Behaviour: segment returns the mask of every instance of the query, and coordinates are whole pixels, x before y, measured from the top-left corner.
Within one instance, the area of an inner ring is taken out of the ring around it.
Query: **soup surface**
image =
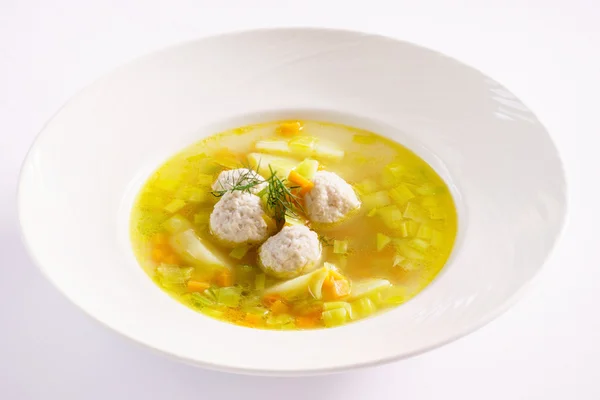
[[[431,282],[450,256],[457,230],[456,208],[447,186],[427,163],[405,147],[373,133],[335,124],[312,121],[281,121],[243,127],[211,136],[185,149],[158,168],[143,186],[132,209],[131,234],[134,251],[141,266],[158,285],[180,302],[210,317],[249,327],[269,329],[310,329],[336,326],[369,316],[406,302]]]

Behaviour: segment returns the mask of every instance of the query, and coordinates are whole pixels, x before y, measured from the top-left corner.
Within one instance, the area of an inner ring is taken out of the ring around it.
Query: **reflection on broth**
[[[285,121],[248,126],[217,134],[187,148],[159,167],[142,187],[132,210],[131,231],[135,254],[142,267],[157,284],[180,302],[208,316],[245,326],[268,329],[309,329],[336,326],[369,316],[406,302],[431,282],[449,257],[457,231],[457,215],[448,187],[427,163],[403,146],[373,133],[340,125],[311,121]]]

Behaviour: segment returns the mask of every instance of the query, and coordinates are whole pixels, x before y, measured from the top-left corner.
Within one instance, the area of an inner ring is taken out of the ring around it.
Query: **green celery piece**
[[[209,210],[199,210],[194,216],[194,223],[199,225],[203,224],[207,224],[209,223],[211,211]]]
[[[371,299],[367,297],[364,297],[352,302],[352,306],[353,314],[358,318],[364,318],[371,315],[377,311],[377,307]]]
[[[206,315],[215,318],[222,318],[224,313],[223,311],[207,307],[205,307],[201,309],[201,312]]]
[[[423,239],[417,238],[410,240],[408,243],[411,247],[418,250],[422,252],[426,251],[427,249],[430,245],[428,242]]]
[[[376,246],[378,251],[382,250],[391,242],[391,238],[388,236],[381,233],[377,233],[376,238]]]
[[[346,254],[348,251],[348,241],[346,240],[342,241],[338,240],[334,240],[333,249],[333,253],[336,254]]]
[[[406,185],[401,184],[394,188],[389,190],[389,195],[392,200],[398,205],[403,205],[416,196],[412,192]]]
[[[287,141],[283,140],[260,140],[255,143],[255,149],[266,152],[285,153],[291,153],[290,147]]]
[[[359,192],[361,194],[367,194],[375,192],[379,187],[375,181],[371,179],[366,179],[362,181],[355,185],[355,187]]]
[[[357,299],[362,297],[367,296],[381,289],[391,286],[391,284],[387,279],[372,278],[361,281],[354,282],[351,288],[351,292],[347,300],[349,301]]]
[[[175,199],[170,202],[164,207],[164,210],[170,213],[174,213],[178,211],[186,205],[186,201],[181,199]]]
[[[193,304],[199,307],[210,307],[215,305],[216,304],[214,300],[208,296],[203,292],[204,293],[201,293],[195,292],[191,294],[191,300]]]
[[[400,229],[401,225],[403,221],[403,214],[401,210],[395,205],[390,205],[378,209],[377,213],[386,226],[391,229]]]
[[[306,158],[295,168],[296,172],[308,180],[312,180],[314,176],[318,169],[319,161]]]
[[[422,224],[419,228],[416,235],[419,239],[427,240],[431,240],[433,232],[433,229],[429,226],[425,224]]]
[[[333,302],[327,302],[323,303],[323,310],[326,311],[342,308],[346,309],[348,317],[353,321],[354,317],[352,307],[350,303],[343,301],[335,301]]]
[[[236,287],[224,287],[217,290],[217,302],[221,305],[229,307],[235,307],[239,306],[241,299],[241,290]]]
[[[249,248],[248,246],[238,246],[240,247],[235,247],[229,254],[231,257],[239,260],[243,258],[246,254],[248,252]]]
[[[293,323],[294,319],[290,315],[286,314],[281,314],[279,315],[268,315],[267,319],[266,320],[266,325],[272,327],[280,327],[287,324],[292,323]]]
[[[322,316],[323,322],[325,326],[329,327],[338,326],[346,323],[348,317],[346,308],[338,308],[333,310],[323,311]]]
[[[386,191],[379,191],[373,193],[362,196],[363,205],[365,209],[370,210],[374,208],[379,208],[387,206],[391,204],[391,199]]]
[[[178,292],[184,291],[186,282],[190,279],[194,268],[190,267],[184,268],[165,264],[161,264],[156,269],[157,280],[166,289]]]

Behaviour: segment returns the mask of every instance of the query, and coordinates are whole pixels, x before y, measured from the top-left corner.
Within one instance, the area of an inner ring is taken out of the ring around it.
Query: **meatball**
[[[314,187],[304,196],[305,206],[309,219],[314,222],[325,223],[331,223],[339,221],[351,211],[360,207],[361,203],[353,189],[348,183],[335,173],[324,171],[317,171],[313,179]]]
[[[210,216],[209,224],[212,235],[216,238],[224,245],[231,247],[246,244],[252,245],[261,243],[268,238],[270,234],[270,230],[264,217],[265,215],[261,200],[258,196],[250,193],[239,191],[232,191],[224,194],[216,204],[213,211]]]
[[[212,188],[215,191],[226,191],[231,189],[235,186],[246,185],[256,180],[263,182],[250,188],[250,191],[255,194],[264,188],[267,184],[262,176],[256,172],[246,168],[240,168],[238,169],[226,170],[221,172],[215,182],[213,183]]]
[[[321,245],[318,237],[316,233],[305,226],[301,225],[297,225],[283,228],[280,232],[268,239],[260,248],[258,253],[259,261],[259,265],[265,273],[278,278],[292,278],[309,272],[316,267],[321,256]]]

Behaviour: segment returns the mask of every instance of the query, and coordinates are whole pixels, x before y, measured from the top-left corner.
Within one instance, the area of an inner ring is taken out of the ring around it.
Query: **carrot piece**
[[[330,275],[328,275],[326,279],[324,281],[322,286],[323,290],[332,288],[334,284],[334,280],[332,276]]]
[[[163,249],[157,247],[152,249],[151,256],[154,261],[159,263],[163,261],[165,259],[166,255]]]
[[[155,247],[167,245],[168,241],[168,236],[164,233],[157,233],[151,238],[151,242]]]
[[[300,328],[309,328],[317,326],[321,317],[313,315],[311,316],[297,316],[296,319],[296,326]]]
[[[166,255],[163,260],[166,264],[177,265],[181,264],[180,263],[180,259],[174,254],[172,253],[167,255]]]
[[[278,133],[283,136],[293,136],[299,134],[300,132],[303,128],[302,123],[299,121],[288,121],[290,122],[285,122],[281,123],[278,129]]]
[[[289,312],[289,308],[285,303],[278,299],[270,306],[271,310],[275,315],[282,314]]]
[[[223,271],[217,275],[214,280],[216,284],[222,287],[227,287],[232,285],[233,284],[233,280],[230,272],[228,271]]]
[[[331,279],[332,284],[323,285],[323,295],[325,299],[332,300],[339,299],[346,296],[350,293],[350,287],[349,282],[345,279]]]
[[[247,313],[245,316],[245,321],[251,325],[254,326],[258,325],[261,322],[262,318],[260,315]]]
[[[300,194],[303,195],[309,191],[314,187],[314,183],[311,181],[307,179],[294,170],[293,170],[289,173],[288,180],[291,182],[300,186]]]
[[[210,287],[210,284],[205,282],[193,280],[189,280],[187,283],[187,287],[190,292],[202,292]]]
[[[280,299],[280,296],[276,294],[270,294],[272,295],[267,295],[263,297],[263,303],[265,306],[270,308],[272,305],[274,303]]]

